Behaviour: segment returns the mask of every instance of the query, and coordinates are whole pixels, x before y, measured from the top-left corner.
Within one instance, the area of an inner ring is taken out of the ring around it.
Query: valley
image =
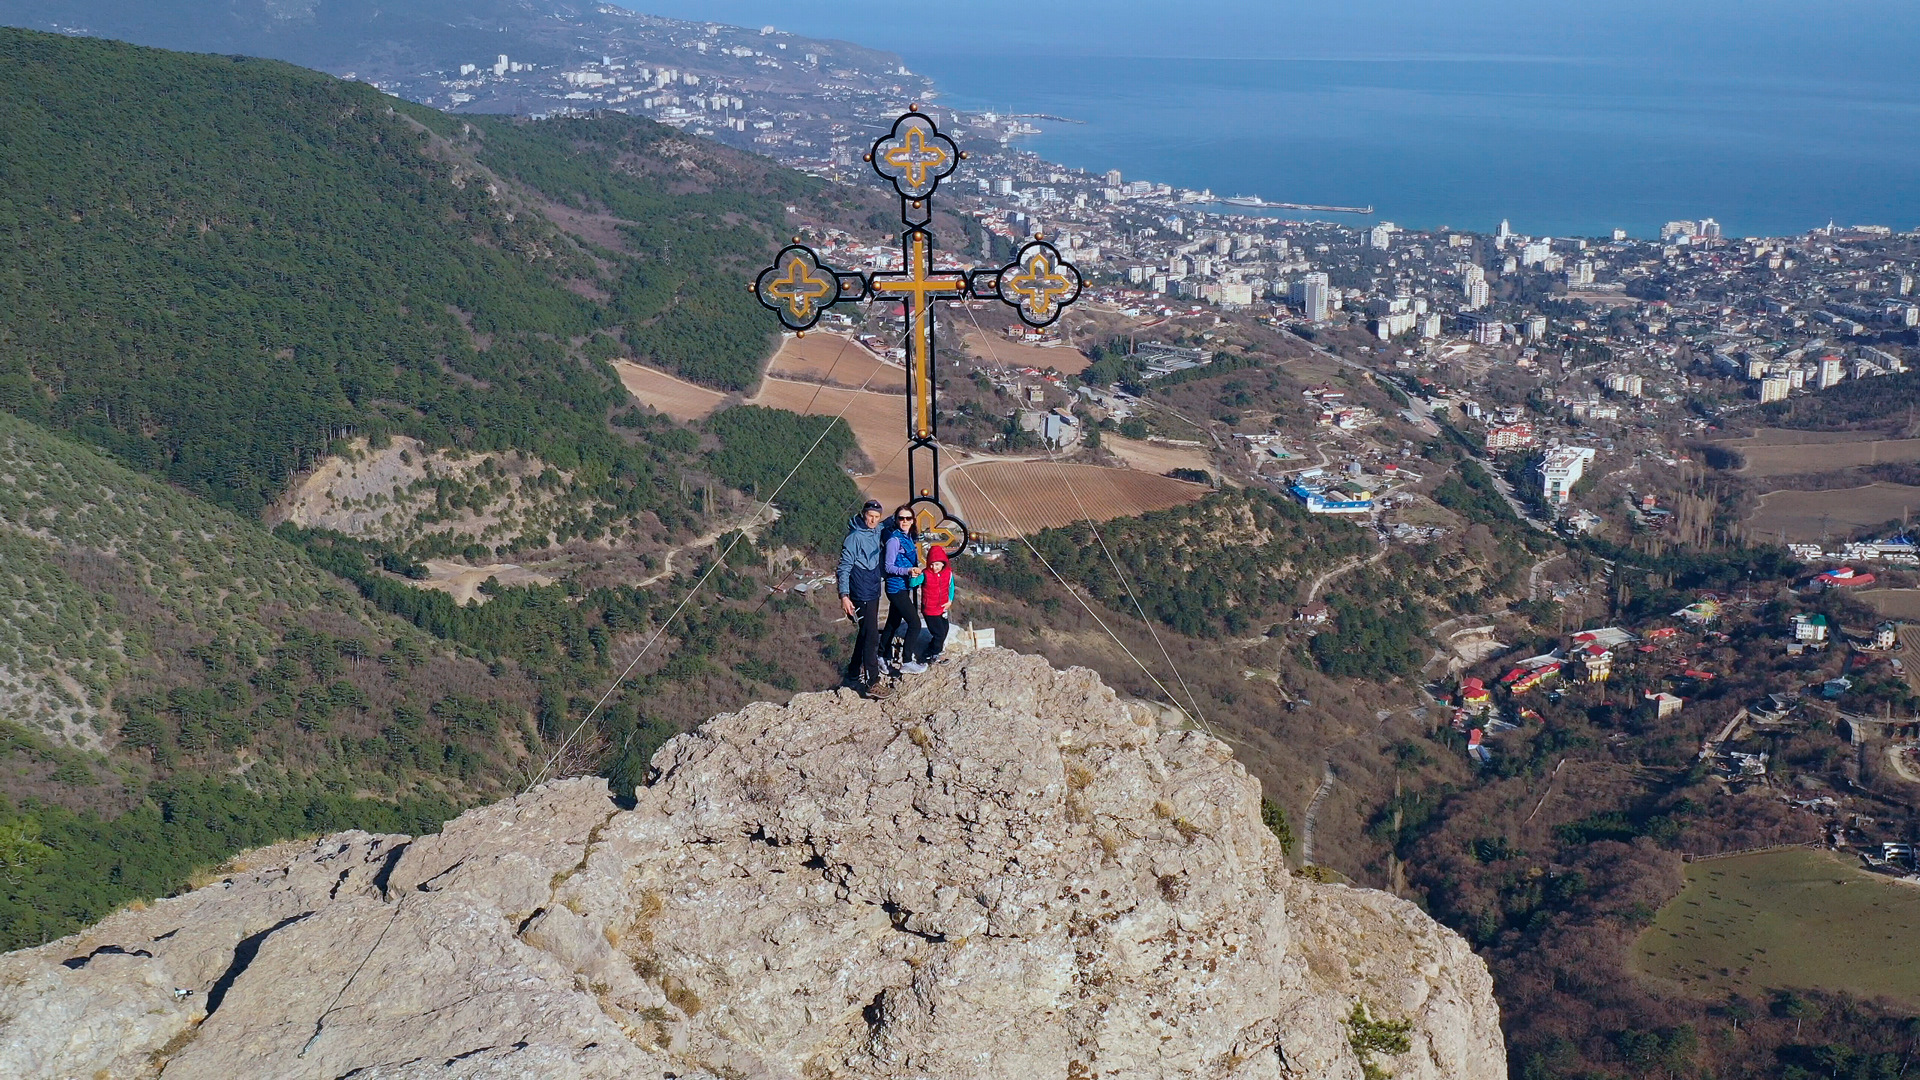
[[[0,710],[0,940],[29,947],[223,874],[246,847],[351,828],[432,839],[452,816],[558,775],[641,803],[710,716],[766,716],[783,702],[826,728],[883,708],[838,690],[850,635],[831,582],[847,517],[865,495],[905,502],[903,372],[888,356],[898,309],[879,304],[788,337],[741,285],[795,235],[841,252],[887,252],[894,204],[873,185],[830,182],[642,117],[451,114],[284,64],[5,30],[0,102],[23,120],[2,142],[0,300]],[[1490,971],[1512,1078],[1574,1080],[1660,1075],[1786,1080],[1823,1046],[1883,1057],[1899,1048],[1916,993],[1876,949],[1905,926],[1903,865],[1875,855],[1920,825],[1900,718],[1920,708],[1908,626],[1875,645],[1881,619],[1916,619],[1920,570],[1873,548],[1869,591],[1778,542],[1847,542],[1904,516],[1920,481],[1897,373],[1840,405],[1751,412],[1676,350],[1658,356],[1687,395],[1603,398],[1590,335],[1446,345],[1366,331],[1360,298],[1414,281],[1408,245],[1499,266],[1493,237],[1463,232],[1399,237],[1390,257],[1364,232],[1275,220],[1253,237],[1186,210],[1134,223],[1224,266],[1324,254],[1347,314],[1302,321],[1285,304],[1157,295],[1083,246],[1089,300],[1046,334],[1012,340],[997,302],[940,308],[939,416],[948,503],[987,543],[958,562],[954,625],[993,632],[1000,647],[965,662],[1041,668],[1007,685],[1110,686],[1128,723],[1219,764],[1274,876],[1314,904],[1380,905]],[[648,969],[647,894],[583,941],[626,950],[618,980],[637,1032],[725,1028],[683,992],[711,969]],[[966,681],[949,668],[904,681],[874,739],[909,763],[953,752],[916,727]],[[493,941],[515,950],[571,922],[553,899],[603,836],[587,823]],[[1101,745],[1061,751],[1061,812],[1108,859],[1131,841],[1097,831]],[[1582,332],[1638,333],[1518,268],[1498,283]],[[933,224],[954,251],[1006,256],[1006,208],[969,204]],[[1198,844],[1217,805],[1126,808],[1170,847]],[[1367,941],[1331,933],[1315,976],[1364,997]],[[909,904],[873,929],[917,956],[960,951]],[[1546,506],[1546,440],[1592,443],[1591,469]],[[1869,876],[1815,849],[1687,863],[1684,858],[1773,845],[1824,845],[1874,869]],[[1665,326],[1663,303],[1610,294],[1613,310]],[[779,782],[745,777],[743,805],[781,807]],[[760,840],[728,837],[789,870],[817,870]],[[355,878],[352,904],[390,903],[370,870]],[[1145,903],[1177,903],[1182,883],[1152,877]],[[1843,941],[1808,906],[1867,929]],[[1329,1020],[1336,1055],[1356,1022]]]

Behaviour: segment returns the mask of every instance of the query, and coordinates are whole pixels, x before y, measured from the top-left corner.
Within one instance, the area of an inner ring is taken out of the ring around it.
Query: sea
[[[1196,0],[972,0],[966,5],[796,7],[782,0],[654,0],[649,11],[849,40],[899,53],[912,71],[933,76],[942,102],[962,108],[1060,116],[1079,123],[1031,121],[1043,131],[1020,144],[1061,164],[1201,190],[1287,202],[1376,207],[1368,222],[1490,231],[1503,219],[1530,235],[1599,236],[1615,228],[1650,237],[1668,220],[1714,217],[1729,236],[1794,235],[1829,222],[1920,228],[1920,4],[1907,0],[1611,0],[1603,5],[1561,0]]]

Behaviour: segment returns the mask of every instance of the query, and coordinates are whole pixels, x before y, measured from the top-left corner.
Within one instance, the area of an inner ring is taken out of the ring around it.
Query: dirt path
[[[753,510],[733,520],[722,524],[684,544],[667,550],[664,555],[661,570],[633,584],[634,588],[647,588],[674,575],[674,559],[677,554],[714,546],[720,537],[734,531],[744,531],[757,540],[757,532],[779,518],[779,511],[770,504],[757,504]],[[763,520],[758,520],[770,510],[771,514]]]
[[[1312,603],[1322,587],[1333,578],[1362,565],[1371,565],[1387,555],[1392,548],[1384,546],[1370,558],[1362,560],[1357,557],[1320,575],[1311,585],[1304,603]]]
[[[1303,865],[1314,865],[1315,832],[1318,814],[1325,800],[1329,795],[1336,781],[1330,758],[1323,761],[1323,778],[1309,805],[1304,819],[1301,855]]]

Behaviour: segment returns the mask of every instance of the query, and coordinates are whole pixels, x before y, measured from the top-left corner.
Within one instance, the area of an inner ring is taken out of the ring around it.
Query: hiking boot
[[[892,686],[884,679],[879,679],[867,685],[864,691],[864,696],[870,700],[883,700],[892,693]]]

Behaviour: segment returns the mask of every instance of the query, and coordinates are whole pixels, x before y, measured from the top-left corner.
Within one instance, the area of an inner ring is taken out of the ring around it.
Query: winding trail
[[[1311,585],[1304,603],[1310,603],[1314,601],[1322,588],[1333,578],[1362,565],[1371,565],[1387,555],[1392,549],[1388,546],[1383,546],[1374,555],[1366,559],[1354,558],[1321,574]]]
[[[1330,757],[1323,761],[1323,778],[1308,807],[1304,820],[1301,853],[1303,865],[1314,865],[1315,830],[1319,811],[1336,781]]]
[[[722,523],[682,545],[670,548],[664,553],[661,570],[633,584],[633,588],[647,588],[674,575],[673,563],[677,554],[713,546],[723,536],[732,531],[743,531],[754,534],[779,518],[779,509],[770,504],[758,503],[751,510],[730,521]],[[770,516],[760,519],[771,510]]]

